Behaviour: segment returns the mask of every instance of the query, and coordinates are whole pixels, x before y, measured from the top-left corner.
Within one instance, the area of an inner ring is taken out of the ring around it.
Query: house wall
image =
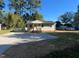
[[[50,26],[45,26],[41,27],[43,26],[38,26],[31,29],[29,30],[32,31],[36,31],[47,32],[54,32],[56,29],[56,24],[54,24]],[[28,28],[26,26],[25,30],[27,31]]]
[[[56,29],[55,23],[54,25],[51,26],[53,27],[47,26],[49,27],[44,27],[42,28],[42,32],[54,32]]]

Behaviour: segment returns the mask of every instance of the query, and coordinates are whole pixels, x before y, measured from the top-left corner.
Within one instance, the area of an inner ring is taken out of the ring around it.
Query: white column
[[[56,30],[56,23],[52,25],[53,30]]]

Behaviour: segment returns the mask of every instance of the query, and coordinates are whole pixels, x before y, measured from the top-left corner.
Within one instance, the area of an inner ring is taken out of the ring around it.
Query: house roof
[[[27,21],[27,23],[43,23],[43,21],[37,20],[33,21]]]
[[[49,24],[54,24],[54,22],[50,21],[46,21],[37,20],[33,21],[27,21],[27,24],[44,24],[42,23]]]

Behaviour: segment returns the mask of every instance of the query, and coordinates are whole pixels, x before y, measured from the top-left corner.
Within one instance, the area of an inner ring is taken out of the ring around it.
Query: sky
[[[76,12],[77,11],[77,7],[79,3],[79,0],[42,0],[42,4],[40,10],[40,11],[44,17],[45,20],[52,21],[57,21],[59,16],[65,13],[66,12]]]
[[[44,19],[44,20],[51,21],[57,21],[59,16],[65,13],[66,12],[76,12],[78,4],[79,4],[79,0],[42,0],[41,7],[39,8],[39,12],[43,15]],[[8,11],[9,11],[8,8],[8,6],[7,8],[8,4],[8,0],[4,0],[5,2],[6,4],[7,2],[7,7],[6,5],[5,10]]]

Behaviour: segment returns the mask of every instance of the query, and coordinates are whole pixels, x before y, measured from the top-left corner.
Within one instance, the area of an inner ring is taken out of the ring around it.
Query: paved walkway
[[[0,36],[0,54],[2,54],[9,48],[13,46],[11,45],[16,45],[20,43],[26,43],[36,41],[44,40],[49,39],[53,39],[58,38],[56,36],[52,36],[48,34],[44,33],[17,33],[11,32],[13,33],[10,33],[3,35]]]

